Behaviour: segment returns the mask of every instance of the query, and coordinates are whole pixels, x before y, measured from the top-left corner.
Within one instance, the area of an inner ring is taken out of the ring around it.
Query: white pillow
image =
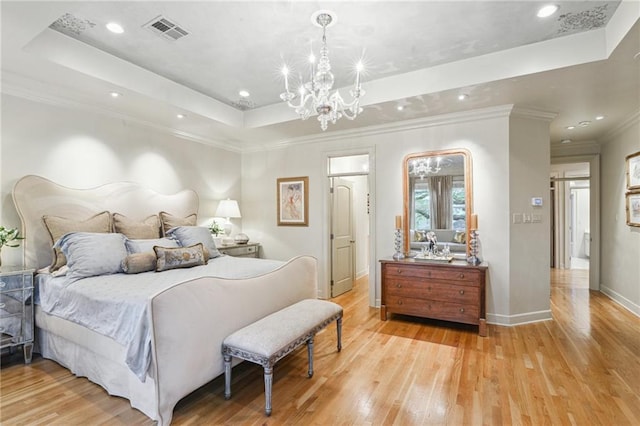
[[[180,245],[178,241],[174,239],[170,238],[159,238],[157,239],[126,239],[125,244],[127,250],[129,254],[149,252],[154,252],[153,246],[157,246],[171,248],[179,247]]]
[[[166,233],[167,236],[177,239],[182,247],[187,247],[202,243],[204,247],[209,254],[209,259],[218,257],[220,254],[216,246],[210,231],[207,227],[189,226],[180,226],[169,229]]]
[[[63,235],[54,246],[60,248],[67,260],[67,265],[69,269],[67,276],[71,279],[76,279],[93,276],[119,273],[123,271],[121,265],[123,260],[127,255],[124,235],[117,233],[97,233],[76,232]]]

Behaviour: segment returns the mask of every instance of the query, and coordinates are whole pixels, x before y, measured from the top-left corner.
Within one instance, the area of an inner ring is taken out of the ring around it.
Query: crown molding
[[[559,114],[556,112],[546,111],[538,109],[533,107],[523,106],[514,106],[512,113],[513,118],[514,117],[532,119],[534,119],[551,122]]]
[[[27,80],[31,80],[33,84],[27,87],[27,81],[23,81],[24,84],[20,84],[13,81],[7,81],[7,77],[14,73],[3,71],[2,76],[2,83],[0,87],[0,93],[52,106],[84,111],[88,111],[115,119],[122,120],[152,129],[179,138],[236,153],[241,153],[242,149],[231,145],[227,142],[210,139],[145,120],[110,109],[101,106],[97,106],[93,103],[67,97],[57,94],[45,93],[45,92],[32,89],[32,87],[44,85],[45,83],[31,79],[26,79],[20,75],[18,79]]]
[[[315,143],[323,143],[351,138],[359,138],[380,135],[402,131],[409,131],[432,127],[470,122],[496,118],[506,118],[512,113],[514,106],[510,104],[499,106],[418,118],[409,120],[340,131],[335,131],[321,135],[317,135],[294,138],[275,143],[265,145],[261,147],[244,149],[243,152],[257,152],[284,149],[291,146]]]
[[[628,129],[632,126],[640,122],[640,109],[632,114],[627,118],[618,126],[606,133],[599,141],[601,144],[605,144],[609,142],[616,137]]]

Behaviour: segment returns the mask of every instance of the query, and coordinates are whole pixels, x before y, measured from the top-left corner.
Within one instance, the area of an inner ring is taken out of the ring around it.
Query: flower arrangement
[[[212,223],[209,228],[211,233],[215,236],[221,235],[225,233],[225,232],[224,228],[219,225],[214,219],[212,222]]]
[[[11,229],[5,228],[4,226],[0,226],[0,251],[4,246],[11,247],[18,247],[20,243],[19,240],[25,239],[19,235],[19,230],[15,228]]]

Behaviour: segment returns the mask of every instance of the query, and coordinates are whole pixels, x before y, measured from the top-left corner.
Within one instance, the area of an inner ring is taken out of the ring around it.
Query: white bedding
[[[125,347],[127,352],[126,363],[141,381],[145,381],[151,359],[151,345],[150,326],[148,319],[149,302],[153,296],[176,285],[201,277],[212,277],[230,279],[241,279],[255,277],[271,272],[284,264],[284,262],[271,260],[238,258],[227,256],[221,256],[209,261],[207,265],[184,269],[177,269],[161,272],[150,272],[138,274],[116,274],[91,277],[73,281],[64,276],[38,275],[36,282],[37,300],[44,312],[84,326],[98,333],[111,338]]]

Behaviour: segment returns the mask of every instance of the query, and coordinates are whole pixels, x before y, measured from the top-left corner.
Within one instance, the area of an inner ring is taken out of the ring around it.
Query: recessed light
[[[124,31],[123,27],[119,24],[114,22],[108,22],[110,23],[106,24],[106,28],[113,33],[118,34],[122,34]]]
[[[176,116],[178,119],[182,119],[186,117],[185,116],[184,114],[179,114],[181,113],[177,114]]]
[[[114,98],[119,98],[117,97],[123,96],[119,93],[114,91],[115,92],[110,92],[110,96]]]
[[[577,124],[581,127],[586,127],[590,125],[591,123],[591,121],[582,121]]]
[[[595,117],[595,120],[600,121],[598,120],[602,120],[606,117],[603,115],[599,115]]]
[[[399,111],[401,111],[405,108],[404,107],[403,105],[399,105],[395,108]]]
[[[245,97],[249,97],[250,95],[250,93],[248,91],[244,90],[240,90],[238,94],[240,95],[238,96]]]
[[[462,101],[467,99],[470,96],[467,94],[461,94],[458,96],[458,100]]]
[[[566,144],[571,142],[571,139],[563,139],[562,141],[561,139],[561,144]]]
[[[575,129],[575,126],[567,126],[566,128],[567,130],[571,130]]]
[[[552,5],[546,5],[539,9],[536,15],[540,18],[544,18],[548,17],[552,15],[558,10],[558,6],[556,5],[550,4]]]

